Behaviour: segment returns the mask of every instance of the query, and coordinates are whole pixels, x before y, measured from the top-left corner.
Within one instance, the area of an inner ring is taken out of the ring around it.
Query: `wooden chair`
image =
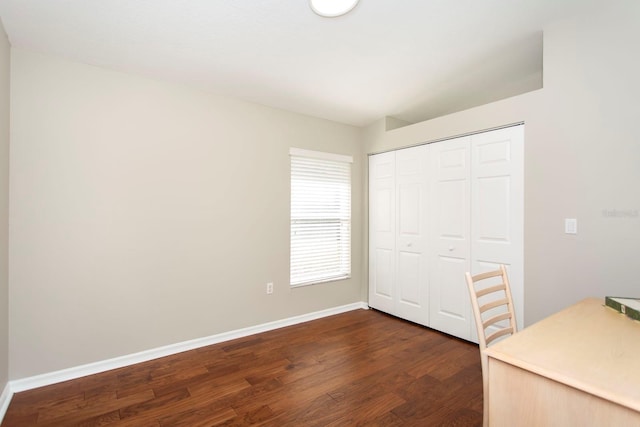
[[[465,275],[469,290],[476,325],[480,351],[483,380],[483,426],[488,426],[489,417],[488,404],[488,358],[484,351],[490,343],[501,337],[511,335],[517,332],[517,328],[509,281],[504,264],[499,269],[472,276],[468,271]]]

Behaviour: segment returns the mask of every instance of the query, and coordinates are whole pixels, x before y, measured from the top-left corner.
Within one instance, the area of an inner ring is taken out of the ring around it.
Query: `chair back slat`
[[[500,329],[486,337],[486,342],[489,343],[500,337],[513,334],[513,328],[509,327],[510,328],[506,328]]]
[[[502,306],[506,306],[508,305],[508,301],[506,297],[505,298],[487,303],[479,307],[480,312],[483,313],[492,309]]]
[[[501,285],[497,285],[493,286],[483,289],[476,290],[476,296],[479,297],[492,293],[505,290],[506,286],[504,283],[499,284]]]
[[[502,313],[494,316],[488,319],[483,322],[483,328],[486,329],[490,326],[500,321],[508,319],[511,317],[511,313],[505,312],[507,313]]]

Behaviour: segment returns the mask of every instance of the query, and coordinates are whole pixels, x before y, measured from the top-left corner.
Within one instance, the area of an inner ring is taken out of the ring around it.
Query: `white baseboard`
[[[0,397],[0,424],[4,418],[12,397],[13,396],[13,392],[11,389],[10,381],[5,386]]]
[[[78,378],[151,360],[186,351],[239,338],[276,329],[359,309],[369,309],[368,305],[363,302],[359,302],[284,319],[259,325],[165,346],[119,357],[52,372],[16,380],[9,381],[0,399],[1,409],[6,410],[13,394],[19,392]],[[4,412],[0,418],[1,423]]]

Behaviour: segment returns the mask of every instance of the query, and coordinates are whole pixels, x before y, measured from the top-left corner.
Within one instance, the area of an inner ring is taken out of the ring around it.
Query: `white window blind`
[[[351,269],[351,157],[292,148],[290,152],[291,156],[291,256],[290,262],[291,274],[290,281],[292,287],[341,279],[350,277]]]

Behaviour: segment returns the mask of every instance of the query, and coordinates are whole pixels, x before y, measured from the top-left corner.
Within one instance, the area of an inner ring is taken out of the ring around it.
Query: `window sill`
[[[320,284],[333,282],[337,281],[346,280],[351,278],[351,274],[346,276],[342,276],[323,279],[315,280],[313,281],[294,284],[290,284],[290,288],[298,288],[302,287],[315,285]]]

